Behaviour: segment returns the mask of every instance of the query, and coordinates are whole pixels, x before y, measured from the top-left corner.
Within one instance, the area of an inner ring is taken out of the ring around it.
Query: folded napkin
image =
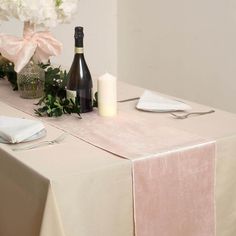
[[[148,111],[158,112],[179,111],[190,110],[191,108],[190,106],[182,102],[175,100],[163,97],[158,94],[158,93],[147,90],[145,90],[142,96],[141,96],[137,105],[136,108],[141,110]]]
[[[18,118],[4,116],[0,116],[0,140],[1,142],[12,143],[19,143],[28,139],[38,133],[44,130],[44,126],[42,122],[35,120],[33,120]]]

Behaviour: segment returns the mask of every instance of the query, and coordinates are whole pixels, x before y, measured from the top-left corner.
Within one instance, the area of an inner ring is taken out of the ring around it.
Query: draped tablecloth
[[[95,112],[83,115],[83,119],[79,120],[74,116],[66,116],[58,119],[42,118],[47,124],[47,129],[54,132],[48,132],[48,136],[63,130],[71,134],[66,142],[57,146],[24,152],[13,153],[8,145],[0,145],[4,155],[0,156],[7,171],[3,174],[6,180],[12,178],[12,182],[2,181],[1,185],[5,188],[6,195],[2,202],[11,202],[18,199],[18,203],[25,202],[15,196],[8,201],[7,196],[12,196],[10,186],[22,186],[14,180],[14,175],[7,170],[26,168],[23,172],[29,173],[30,179],[23,179],[22,183],[33,180],[40,186],[37,191],[29,184],[29,192],[36,192],[35,196],[39,196],[34,198],[32,211],[25,214],[29,220],[37,219],[35,224],[37,231],[28,235],[35,235],[41,230],[41,235],[134,235],[169,235],[220,235],[235,235],[236,231],[235,219],[236,205],[234,200],[235,194],[236,176],[234,170],[236,163],[236,116],[226,112],[218,110],[214,114],[190,118],[186,120],[175,120],[168,114],[162,114],[142,112],[135,110],[135,102],[119,104],[119,115],[111,119],[100,118]],[[33,109],[32,100],[24,100],[17,98],[15,93],[10,90],[5,83],[0,83],[0,91],[1,109],[1,114],[8,115],[27,116],[32,114]],[[119,99],[140,95],[143,90],[132,86],[128,87],[129,95],[126,93],[128,85],[119,82]],[[13,232],[10,226],[12,214],[16,212],[14,206],[8,211],[8,205],[0,216],[5,222],[0,225],[0,229],[9,230],[9,235]],[[207,107],[188,102],[196,110],[210,109]],[[19,217],[24,211],[22,206],[19,210],[15,221],[27,222]],[[13,107],[25,112],[16,111]],[[26,230],[31,228],[25,225]],[[10,212],[8,218],[6,213]]]
[[[98,149],[68,134],[63,142],[58,145],[44,147],[33,150],[18,152],[11,151],[12,145],[0,144],[0,236],[61,236],[94,235],[107,236],[114,235],[118,236],[122,235],[133,236],[133,214],[132,191],[132,176],[131,163],[124,159],[118,158],[108,153]],[[28,115],[5,104],[0,101],[0,114],[19,117],[32,118]],[[44,139],[52,139],[60,135],[62,131],[49,125],[45,124],[47,131],[47,137]]]

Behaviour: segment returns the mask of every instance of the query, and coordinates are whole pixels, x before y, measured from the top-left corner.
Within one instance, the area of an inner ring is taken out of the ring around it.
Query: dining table
[[[65,137],[61,142],[28,150],[24,149],[18,151],[14,149],[29,145],[29,143],[8,144],[0,143],[0,236],[236,236],[236,114],[158,92],[163,97],[179,100],[191,106],[192,111],[205,111],[214,110],[215,112],[203,115],[194,115],[184,119],[177,119],[169,112],[149,112],[136,109],[137,99],[146,90],[119,80],[117,84],[118,103],[118,114],[113,117],[100,117],[96,108],[92,112],[81,114],[82,119],[76,114],[53,117],[39,117],[34,111],[37,107],[37,99],[21,99],[17,91],[13,91],[8,81],[0,79],[0,116],[23,118],[43,121],[47,134],[38,140],[31,141],[30,144],[36,144],[42,141],[55,139],[64,133]],[[181,114],[185,112],[175,112]]]

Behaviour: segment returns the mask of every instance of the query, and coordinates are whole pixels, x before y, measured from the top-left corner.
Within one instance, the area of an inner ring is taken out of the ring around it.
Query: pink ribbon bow
[[[44,31],[34,32],[33,27],[28,21],[24,25],[23,39],[14,36],[2,34],[0,36],[0,52],[2,56],[6,58],[15,64],[14,71],[18,72],[28,63],[33,56],[36,60],[40,62],[47,63],[50,56],[56,56],[60,54],[62,50],[62,44],[53,37],[49,31]]]

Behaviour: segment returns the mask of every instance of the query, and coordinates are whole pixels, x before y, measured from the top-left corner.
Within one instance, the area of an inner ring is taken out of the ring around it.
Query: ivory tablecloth
[[[74,127],[75,117],[67,117],[56,119],[43,119],[52,125],[47,125],[49,138],[60,132],[56,127],[64,130],[68,129],[71,134],[94,144],[111,152],[115,152],[121,156],[131,155],[130,161],[121,158],[91,146],[70,135],[66,142],[57,146],[32,151],[15,153],[11,152],[9,145],[1,145],[1,154],[0,158],[6,171],[2,172],[5,178],[0,184],[6,195],[1,201],[6,204],[0,205],[3,210],[0,214],[0,234],[2,229],[11,236],[20,229],[25,229],[23,235],[27,236],[26,232],[34,229],[29,235],[37,235],[41,228],[41,236],[48,235],[105,235],[134,235],[133,218],[135,219],[136,235],[172,235],[171,231],[165,230],[173,226],[165,225],[165,218],[168,214],[163,218],[159,210],[151,206],[145,206],[150,196],[152,200],[153,189],[149,189],[148,196],[143,198],[135,198],[140,202],[138,206],[143,206],[143,212],[133,214],[133,201],[131,175],[131,167],[138,170],[141,165],[143,169],[141,156],[132,156],[132,149],[128,148],[129,152],[117,152],[121,148],[109,150],[109,146],[105,145],[98,140],[91,140],[92,136],[85,133],[81,137],[77,129],[89,124],[90,115],[86,114],[81,122],[77,122],[78,127]],[[193,117],[186,120],[175,120],[168,114],[158,114],[135,111],[135,102],[119,104],[120,117],[125,114],[135,122],[136,117],[139,121],[146,121],[150,125],[156,125],[162,135],[168,134],[160,137],[171,141],[171,132],[187,138],[179,143],[172,142],[167,145],[157,147],[157,153],[177,152],[179,148],[188,149],[197,145],[209,145],[216,142],[216,176],[215,195],[211,202],[216,205],[216,236],[232,236],[236,234],[236,204],[234,200],[235,196],[236,178],[235,172],[236,162],[236,116],[226,112],[218,110],[214,114],[198,117]],[[5,104],[5,102],[29,114],[32,113],[33,106],[32,101],[17,99],[13,99],[17,95],[9,89],[5,83],[0,83],[0,91],[1,109],[0,113],[5,115],[20,116],[26,117],[26,114]],[[119,99],[141,95],[142,89],[130,86],[128,89],[130,95],[126,95],[128,85],[119,82]],[[185,231],[174,231],[174,235],[200,235],[198,231],[185,228]],[[33,207],[29,211],[24,210],[28,204],[23,195],[31,198]],[[156,173],[151,177],[159,180],[152,183],[161,185],[165,178],[161,181],[161,176]],[[210,109],[207,107],[188,102],[195,109],[199,110]],[[30,178],[20,177],[18,180],[11,170],[18,170],[20,176],[28,174]],[[209,236],[215,234],[210,222],[210,232],[205,228],[205,235]],[[19,181],[29,187],[28,190],[17,188]],[[34,228],[26,224],[27,220],[33,221]],[[19,228],[12,229],[12,221],[16,226],[19,221]],[[16,201],[16,207],[8,206],[12,201]],[[31,181],[39,186],[36,191]],[[17,197],[18,191],[23,191],[22,196]],[[149,213],[142,220],[142,215],[145,216],[145,209]],[[147,219],[154,213],[154,219]],[[179,227],[180,221],[173,228]],[[176,198],[168,198],[173,202]],[[156,226],[164,226],[164,230]],[[194,143],[187,143],[188,139]],[[114,144],[114,140],[109,145]],[[212,157],[213,153],[207,157]],[[137,208],[140,212],[142,208]],[[184,216],[189,215],[184,212]],[[25,219],[20,216],[25,215]],[[162,232],[171,232],[166,234]]]
[[[133,234],[132,180],[131,167],[131,163],[124,159],[118,158],[108,153],[98,149],[68,134],[65,139],[61,144],[28,151],[16,152],[11,151],[11,145],[0,144],[0,236],[58,236],[97,235],[104,236],[117,235],[115,236],[125,235],[129,236]],[[0,114],[22,117],[29,117],[28,115],[0,102]],[[48,133],[46,139],[51,139],[56,137],[61,134],[61,130],[59,130],[46,124],[46,128]]]

